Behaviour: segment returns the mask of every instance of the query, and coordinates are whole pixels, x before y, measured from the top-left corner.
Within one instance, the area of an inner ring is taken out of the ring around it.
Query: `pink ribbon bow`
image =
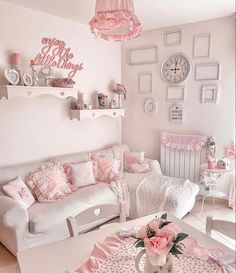
[[[225,254],[222,252],[218,250],[216,250],[207,255],[209,256],[209,258],[218,264],[222,269],[224,273],[235,273],[235,269],[236,263],[235,256],[233,253],[229,253]]]

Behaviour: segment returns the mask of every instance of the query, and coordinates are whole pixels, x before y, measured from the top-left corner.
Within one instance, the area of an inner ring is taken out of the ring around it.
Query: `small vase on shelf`
[[[32,74],[33,86],[37,86],[38,84],[38,80],[37,71],[36,67],[37,69],[37,64],[36,66],[33,60],[31,60],[31,62],[30,66],[32,70]]]

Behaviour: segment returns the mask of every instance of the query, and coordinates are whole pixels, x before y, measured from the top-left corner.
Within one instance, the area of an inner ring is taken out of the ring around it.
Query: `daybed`
[[[161,202],[161,206],[157,204],[155,209],[156,196],[150,200],[151,210],[140,211],[140,208],[145,200],[140,199],[140,189],[145,192],[143,185],[147,184],[147,191],[149,182],[152,187],[154,182],[159,189],[159,183],[163,182],[159,163],[156,161],[150,161],[152,166],[152,171],[144,174],[124,173],[124,181],[114,182],[110,184],[102,183],[82,188],[60,201],[52,203],[44,203],[36,202],[27,210],[22,207],[19,202],[5,195],[1,190],[1,186],[5,184],[9,181],[19,176],[26,182],[29,173],[42,165],[42,162],[34,163],[18,166],[4,168],[0,169],[0,242],[7,247],[9,251],[16,255],[16,252],[33,246],[40,245],[67,238],[69,234],[66,222],[66,217],[73,216],[90,207],[101,204],[108,203],[117,203],[118,197],[126,199],[127,203],[130,201],[129,205],[130,209],[129,214],[133,218],[146,213],[156,212],[160,209],[167,209],[179,217],[182,217],[191,210],[194,204],[196,195],[198,191],[198,186],[192,183],[188,182],[190,190],[174,199],[171,193],[165,197],[165,202]],[[73,162],[83,162],[88,160],[88,153],[81,153],[49,159],[62,163]],[[123,157],[123,151],[128,150],[127,146],[115,146],[100,152],[112,155],[114,158]],[[108,219],[104,219],[98,222],[95,222],[88,226],[81,226],[79,231],[84,231],[101,224],[117,216],[112,214]],[[183,208],[182,202],[184,198],[188,200]],[[139,210],[135,211],[136,205]],[[171,202],[174,203],[172,207]]]

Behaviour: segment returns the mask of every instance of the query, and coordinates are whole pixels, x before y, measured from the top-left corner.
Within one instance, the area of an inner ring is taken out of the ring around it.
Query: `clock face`
[[[190,76],[191,70],[191,63],[188,57],[184,55],[179,53],[180,54],[173,54],[167,57],[162,64],[161,69],[161,74],[163,79],[171,83],[179,83],[185,81]]]

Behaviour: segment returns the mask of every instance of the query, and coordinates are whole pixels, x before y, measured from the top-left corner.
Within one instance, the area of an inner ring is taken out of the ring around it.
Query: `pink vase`
[[[208,169],[214,169],[215,165],[215,163],[213,162],[208,162]]]

